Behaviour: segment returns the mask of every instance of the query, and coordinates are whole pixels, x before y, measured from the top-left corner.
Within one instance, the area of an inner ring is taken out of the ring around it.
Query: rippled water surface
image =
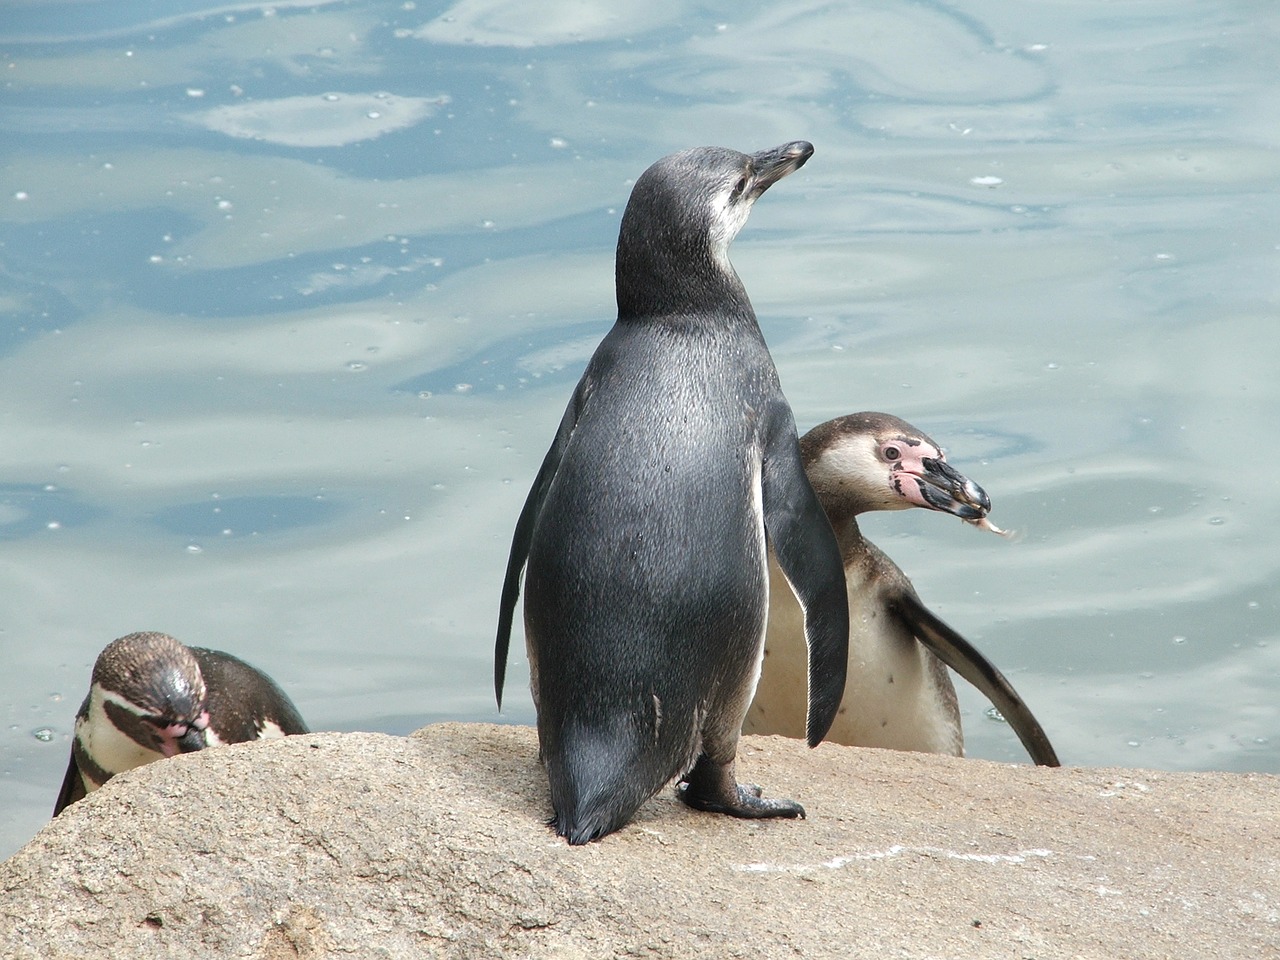
[[[14,851],[45,822],[65,767],[73,718],[100,647],[132,629],[156,629],[245,656],[285,685],[314,729],[406,731],[440,719],[497,720],[490,681],[497,599],[512,525],[577,375],[612,319],[612,249],[631,180],[663,153],[706,142],[753,150],[801,137],[817,145],[809,165],[765,196],[733,250],[801,427],[856,409],[887,409],[928,430],[993,497],[995,522],[1022,532],[1012,543],[923,512],[870,518],[864,527],[913,578],[923,598],[1006,670],[1070,764],[1280,772],[1280,641],[1277,637],[1280,308],[1280,101],[1275,92],[1280,10],[1270,3],[1113,0],[808,3],[458,2],[9,3],[0,22],[0,399],[0,856]],[[971,690],[961,689],[970,755],[1021,761],[1019,745]],[[523,656],[512,667],[505,721],[532,722]]]

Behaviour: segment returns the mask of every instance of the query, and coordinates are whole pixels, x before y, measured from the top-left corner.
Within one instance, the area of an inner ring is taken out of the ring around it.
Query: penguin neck
[[[856,519],[859,514],[877,509],[871,498],[862,493],[860,485],[847,483],[825,470],[815,476],[815,465],[822,461],[822,452],[811,432],[799,440],[802,462],[815,494],[837,537],[842,549],[855,548],[864,541]]]
[[[842,555],[846,562],[867,550],[868,543],[862,534],[856,518],[860,514],[875,509],[866,498],[858,493],[857,488],[841,484],[834,484],[828,479],[819,477],[812,485],[815,495],[834,532]],[[811,470],[817,456],[807,438],[801,440],[802,461],[807,473]]]
[[[865,551],[866,542],[856,521],[857,511],[849,511],[838,508],[831,510],[824,503],[824,510],[826,511],[842,555],[847,562],[855,554]]]
[[[622,237],[618,245],[615,269],[616,291],[619,321],[632,321],[674,318],[685,324],[694,319],[713,325],[755,324],[756,318],[744,286],[726,256],[716,257],[704,240],[700,243],[673,242],[659,246],[629,243]]]

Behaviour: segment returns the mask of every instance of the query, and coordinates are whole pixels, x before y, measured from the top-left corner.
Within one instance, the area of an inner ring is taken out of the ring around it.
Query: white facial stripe
[[[124,709],[141,717],[154,716],[151,710],[135,703],[117,692],[96,685],[94,689],[97,696],[97,702],[100,708],[102,703],[109,701]]]
[[[865,509],[894,510],[912,506],[895,490],[892,466],[880,459],[878,441],[870,435],[862,434],[845,437],[824,451],[808,471],[816,489],[824,490],[828,496],[840,499],[842,490],[853,499],[862,503]]]
[[[710,220],[711,226],[709,237],[710,251],[715,261],[727,272],[734,272],[728,257],[728,247],[748,220],[753,200],[744,194],[737,202],[731,202],[731,185],[727,185],[710,199]]]
[[[161,753],[147,749],[120,731],[105,713],[103,704],[106,698],[137,713],[136,706],[114,694],[95,686],[91,692],[88,719],[78,719],[76,725],[76,735],[83,747],[98,766],[111,776],[164,757]]]
[[[103,701],[109,701],[124,709],[141,717],[152,717],[156,716],[153,708],[140,705],[130,700],[120,693],[97,685],[95,689],[100,692]],[[203,701],[205,696],[205,690],[198,689],[194,692],[199,695],[194,698],[198,701]],[[181,687],[188,688],[184,682]]]
[[[842,439],[838,444],[823,451],[819,458],[809,469],[811,479],[834,486],[841,481],[855,480],[857,484],[868,488],[884,486],[888,467],[877,457],[875,441],[865,435]]]

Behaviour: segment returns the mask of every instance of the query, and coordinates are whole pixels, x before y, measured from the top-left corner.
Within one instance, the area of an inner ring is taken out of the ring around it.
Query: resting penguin
[[[844,561],[850,619],[848,679],[841,707],[828,735],[829,740],[850,745],[963,755],[963,739],[956,695],[945,663],[985,694],[1012,726],[1036,764],[1058,766],[1057,756],[1042,728],[1008,681],[983,655],[924,606],[907,578],[894,562],[861,535],[855,518],[860,512],[918,507],[949,513],[985,529],[1000,533],[987,519],[991,501],[981,487],[951,468],[935,441],[906,422],[886,414],[868,412],[849,415],[818,425],[799,441],[806,471],[837,535]],[[798,737],[803,734],[804,642],[801,612],[780,587],[783,574],[774,566],[763,674],[743,732]]]
[[[501,600],[495,659],[495,687],[500,707],[514,606],[526,564],[524,621],[542,759],[549,777],[554,830],[576,845],[615,831],[667,782],[680,777],[679,797],[695,808],[751,818],[804,816],[799,803],[767,798],[735,781],[734,764],[741,725],[758,679],[769,591],[769,544],[805,611],[809,654],[807,738],[815,746],[827,732],[843,692],[848,628],[843,572],[834,534],[803,472],[791,413],[743,285],[728,259],[727,249],[762,192],[810,158],[812,145],[797,141],[751,155],[708,146],[658,160],[636,181],[621,223],[616,259],[617,321],[595,352],[569,403],[516,524]]]
[[[309,732],[287,695],[265,674],[234,656],[218,651],[186,646],[164,633],[140,632],[121,637],[104,648],[94,665],[90,691],[77,713],[70,763],[54,809],[54,816],[119,773],[162,758],[219,745]]]

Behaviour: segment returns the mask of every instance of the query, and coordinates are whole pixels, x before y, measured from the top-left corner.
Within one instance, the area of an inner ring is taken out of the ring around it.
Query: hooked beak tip
[[[814,154],[814,147],[811,142],[799,140],[801,141],[794,141],[786,145],[783,152],[788,156],[798,161],[797,166],[802,165]]]
[[[984,515],[991,510],[991,501],[983,488],[971,480],[966,480],[962,490],[965,500],[976,510],[980,511]]]

